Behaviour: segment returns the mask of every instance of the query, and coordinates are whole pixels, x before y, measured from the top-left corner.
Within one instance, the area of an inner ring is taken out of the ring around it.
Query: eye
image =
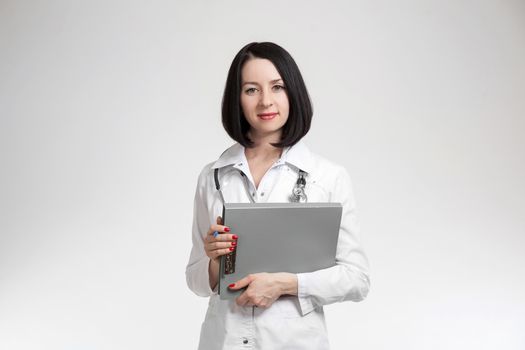
[[[245,93],[249,95],[253,95],[256,91],[257,89],[253,87],[251,88],[249,88],[245,90]]]
[[[285,87],[282,85],[274,85],[273,88],[274,91],[278,91],[285,90]]]

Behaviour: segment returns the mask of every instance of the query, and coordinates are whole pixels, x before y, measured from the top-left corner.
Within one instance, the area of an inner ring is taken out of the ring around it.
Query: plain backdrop
[[[345,166],[354,180],[364,246],[371,263],[372,290],[365,302],[334,304],[325,308],[332,349],[525,349],[525,61],[525,2],[516,0],[385,1],[117,1],[0,1],[0,350],[40,349],[88,350],[195,349],[208,301],[187,290],[184,273],[190,250],[193,198],[198,172],[232,143],[220,124],[221,97],[229,64],[239,49],[250,41],[274,41],[288,50],[299,64],[314,105],[313,127],[304,140],[313,151]]]

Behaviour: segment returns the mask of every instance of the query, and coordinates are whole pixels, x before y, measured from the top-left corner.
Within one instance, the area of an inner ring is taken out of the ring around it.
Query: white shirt
[[[263,350],[294,349],[311,349],[320,350],[329,348],[323,310],[323,305],[349,300],[359,301],[365,298],[369,289],[368,262],[359,242],[354,197],[350,178],[344,168],[314,154],[300,141],[295,145],[284,149],[280,159],[276,161],[263,177],[256,189],[244,152],[244,147],[237,143],[224,152],[216,162],[206,165],[199,176],[195,197],[192,239],[193,245],[186,271],[187,285],[198,296],[209,297],[209,305],[201,330],[199,350],[229,349],[259,349]],[[222,212],[222,202],[214,181],[214,168],[219,168],[219,180],[225,201],[233,203],[250,202],[250,196],[257,202],[288,202],[300,169],[307,173],[305,191],[309,202],[340,202],[343,207],[341,224],[338,241],[335,266],[314,272],[297,274],[298,282],[298,296],[282,296],[268,308],[244,307],[238,306],[234,300],[220,300],[216,290],[211,289],[209,283],[209,259],[205,253],[203,240],[210,226]],[[248,180],[244,179],[240,171],[244,173]]]

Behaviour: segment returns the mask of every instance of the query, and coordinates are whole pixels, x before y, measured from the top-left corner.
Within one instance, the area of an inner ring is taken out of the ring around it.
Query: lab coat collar
[[[304,171],[309,174],[313,168],[312,163],[312,157],[310,151],[302,141],[300,141],[292,147],[286,147],[283,151],[280,161],[287,163]],[[212,169],[225,167],[232,165],[237,167],[247,163],[244,151],[244,147],[238,143],[236,143],[224,151],[217,161],[212,165]]]
[[[292,146],[286,148],[283,152],[281,159],[285,162],[307,173],[311,173],[313,166],[312,155],[310,151],[304,142],[300,141]]]
[[[244,152],[244,147],[238,143],[236,143],[224,151],[216,162],[212,165],[212,169],[218,168],[222,168],[231,165],[239,165],[247,161]]]

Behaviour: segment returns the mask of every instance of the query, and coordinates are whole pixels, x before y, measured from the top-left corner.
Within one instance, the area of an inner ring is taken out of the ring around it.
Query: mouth
[[[274,117],[279,114],[275,112],[273,113],[263,113],[257,114],[258,117],[264,120],[270,120],[274,118]]]

